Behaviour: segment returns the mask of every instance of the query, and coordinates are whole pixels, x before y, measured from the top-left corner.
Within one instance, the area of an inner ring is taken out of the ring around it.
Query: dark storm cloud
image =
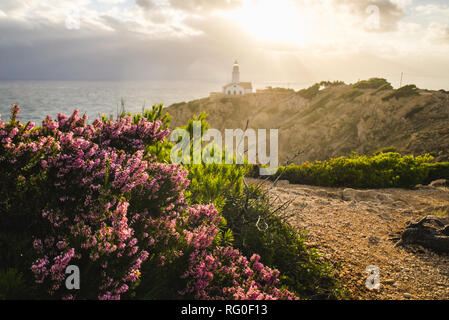
[[[204,78],[213,79],[222,74],[221,63],[225,66],[239,54],[245,51],[250,52],[250,42],[241,40],[241,37],[228,37],[224,35],[234,26],[201,22],[189,21],[191,25],[208,31],[201,36],[182,39],[149,39],[141,34],[128,31],[122,23],[110,17],[103,17],[105,23],[114,29],[114,32],[92,32],[88,30],[67,30],[61,26],[43,26],[30,30],[20,25],[0,23],[0,30],[6,30],[0,36],[10,39],[0,45],[0,79],[67,79],[71,80],[82,79],[98,80],[107,79],[118,80],[139,79],[183,79]],[[191,68],[200,61],[209,61],[212,68]],[[13,42],[14,38],[21,39]]]

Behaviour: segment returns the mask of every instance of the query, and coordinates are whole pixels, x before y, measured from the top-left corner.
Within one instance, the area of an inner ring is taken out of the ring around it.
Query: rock
[[[404,298],[408,299],[412,299],[412,295],[409,293],[404,293],[403,296],[404,294]]]
[[[441,187],[448,186],[449,184],[448,185],[448,180],[444,179],[442,179],[434,181],[428,185],[431,187]]]
[[[415,245],[419,245],[432,250],[438,253],[449,253],[449,219],[432,216],[428,216],[415,223],[410,223],[409,225],[402,234],[401,239],[397,245],[405,245],[410,244]]]

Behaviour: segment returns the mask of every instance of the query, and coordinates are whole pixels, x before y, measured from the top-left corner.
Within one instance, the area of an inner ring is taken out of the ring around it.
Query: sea
[[[150,82],[74,81],[0,81],[0,113],[4,122],[9,120],[11,105],[16,104],[20,106],[19,120],[23,122],[33,121],[39,125],[48,114],[55,119],[59,113],[70,115],[76,109],[88,116],[88,121],[91,122],[103,114],[115,117],[122,109],[122,101],[125,111],[135,113],[156,104],[162,104],[167,107],[175,103],[191,101],[197,99],[208,97],[211,92],[220,92],[224,81],[154,81]],[[269,82],[257,83],[257,88],[264,88],[270,86],[288,87],[283,83]]]

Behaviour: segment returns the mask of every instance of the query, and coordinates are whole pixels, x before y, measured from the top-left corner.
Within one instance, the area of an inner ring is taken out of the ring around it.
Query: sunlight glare
[[[304,35],[304,16],[302,16],[297,7],[289,0],[248,0],[239,8],[234,11],[228,13],[229,18],[241,25],[244,29],[255,37],[261,40],[281,42],[293,44],[303,45],[305,40]]]

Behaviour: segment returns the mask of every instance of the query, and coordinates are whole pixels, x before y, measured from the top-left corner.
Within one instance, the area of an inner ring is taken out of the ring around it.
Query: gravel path
[[[308,246],[316,248],[328,262],[338,266],[341,281],[355,299],[370,299],[392,300],[415,299],[420,300],[449,299],[449,256],[436,254],[422,247],[405,248],[395,246],[399,234],[409,223],[438,210],[449,210],[449,189],[435,189],[405,190],[399,189],[367,190],[339,189],[294,185],[290,185],[286,182],[281,182],[269,193],[275,202],[293,201],[287,211],[294,214],[290,221],[295,228],[308,231],[307,240]],[[374,265],[380,269],[380,289],[368,290],[366,286],[367,273],[366,267]],[[262,182],[259,180],[250,180],[253,184]]]

